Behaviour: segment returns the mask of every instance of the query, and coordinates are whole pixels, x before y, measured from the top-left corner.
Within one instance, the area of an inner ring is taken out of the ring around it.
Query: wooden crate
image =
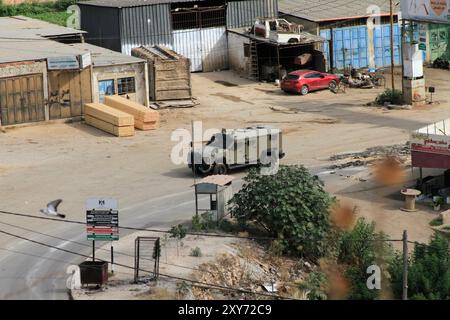
[[[85,105],[85,114],[103,121],[114,125],[119,127],[126,126],[134,126],[134,117],[129,114],[103,104],[97,103],[89,103]]]
[[[155,101],[187,99],[192,99],[190,63],[189,59],[166,47],[157,45],[155,46],[142,46],[132,49],[131,55],[137,57],[147,60],[148,67],[149,93],[151,100]]]
[[[96,128],[114,135],[120,137],[125,137],[134,136],[135,132],[134,130],[134,126],[123,126],[119,127],[107,122],[101,120],[96,118],[89,115],[85,115],[85,122],[90,125]]]
[[[125,98],[115,95],[113,96],[105,96],[104,103],[109,106],[116,109],[129,114],[133,116],[135,120],[138,120],[144,122],[151,122],[159,120],[159,112],[146,107],[140,104]]]
[[[159,128],[159,121],[148,122],[144,122],[137,120],[135,120],[135,128],[145,131],[150,130],[154,130]]]
[[[159,128],[160,118],[159,112],[152,109],[146,107],[135,102],[116,95],[117,96],[105,96],[105,104],[111,107],[121,111],[129,114],[133,116],[135,121],[134,124],[135,128],[142,130],[153,130]]]

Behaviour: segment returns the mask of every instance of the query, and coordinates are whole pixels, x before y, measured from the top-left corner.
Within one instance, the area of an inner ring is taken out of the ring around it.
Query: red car
[[[329,88],[329,89],[334,90],[337,86],[340,80],[337,76],[331,74],[323,73],[317,71],[307,70],[298,70],[290,73],[281,81],[281,89],[286,92],[294,92],[299,93],[302,95],[306,95],[311,91]]]

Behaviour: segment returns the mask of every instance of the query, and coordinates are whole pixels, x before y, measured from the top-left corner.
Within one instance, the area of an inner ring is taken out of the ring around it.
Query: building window
[[[104,102],[104,98],[105,96],[114,95],[115,93],[115,89],[114,80],[102,80],[98,82],[99,94],[99,102],[102,103]]]
[[[117,80],[118,88],[118,93],[119,95],[123,95],[136,92],[135,85],[135,78],[133,77],[128,77],[126,78],[121,78]]]
[[[171,11],[173,31],[174,30],[193,29],[226,26],[226,9],[224,0],[220,0],[218,1],[206,1],[193,5],[190,3],[178,3],[172,4]]]

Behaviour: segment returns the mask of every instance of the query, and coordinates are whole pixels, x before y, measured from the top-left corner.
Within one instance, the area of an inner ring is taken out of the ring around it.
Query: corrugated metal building
[[[0,126],[7,126],[33,122],[73,118],[81,118],[84,112],[84,103],[101,100],[101,88],[108,88],[108,93],[123,95],[148,106],[148,87],[146,61],[82,42],[84,31],[76,30],[21,16],[0,18]]]
[[[306,0],[279,0],[279,16],[291,21],[305,25],[306,31],[313,32],[329,40],[324,49],[327,59],[327,63],[330,68],[341,69],[351,66],[356,68],[377,67],[389,66],[391,62],[389,12],[389,2],[384,0],[362,0],[353,2],[350,7],[347,0],[336,0],[332,2],[328,0],[317,0],[313,3]],[[401,64],[401,33],[398,21],[398,6],[395,10],[394,41],[394,60],[396,64]],[[367,27],[368,17],[374,17],[373,21],[376,26],[372,29]]]
[[[0,125],[6,126],[10,125],[81,116],[83,103],[91,101],[91,85],[90,81],[91,71],[89,66],[85,66],[83,52],[67,45],[53,40],[64,41],[81,41],[83,31],[62,27],[39,20],[21,16],[0,18]]]
[[[222,0],[118,0],[94,0],[79,3],[81,11],[81,29],[88,32],[86,38],[87,42],[127,54],[131,54],[131,48],[142,46],[161,45],[170,48],[187,57],[191,60],[191,71],[214,71],[228,68],[227,28],[232,28],[250,26],[256,17],[275,17],[278,13],[277,0],[242,0],[238,1]]]

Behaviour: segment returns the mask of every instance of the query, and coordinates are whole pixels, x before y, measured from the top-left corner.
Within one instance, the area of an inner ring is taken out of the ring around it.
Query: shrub
[[[197,214],[193,216],[191,223],[191,227],[193,231],[207,231],[211,229],[212,228],[214,228],[215,224],[212,218],[211,212],[205,212],[200,215]]]
[[[327,300],[328,298],[326,292],[326,287],[327,279],[324,273],[317,271],[315,271],[308,274],[305,280],[300,284],[300,288],[306,291],[308,291],[307,296],[307,300]]]
[[[382,233],[375,232],[375,223],[367,223],[364,218],[359,218],[353,229],[349,231],[343,232],[339,240],[337,262],[345,267],[345,276],[348,280],[351,286],[348,298],[356,300],[371,300],[379,297],[379,291],[368,289],[366,283],[368,277],[367,268],[372,265],[376,265],[385,270],[393,258],[393,252],[391,244],[386,241],[387,237]],[[387,274],[382,274],[382,283],[387,283]]]
[[[198,247],[194,247],[196,248],[191,249],[190,256],[195,257],[202,257],[203,254],[202,253],[201,249]]]
[[[403,102],[403,96],[402,92],[398,90],[386,89],[384,92],[377,96],[376,100],[374,101],[379,105],[384,105],[386,101],[390,103],[390,104],[401,105]]]
[[[408,285],[408,293],[409,299],[416,300],[439,300],[450,299],[450,261],[449,240],[441,235],[435,234],[428,245],[416,244],[412,257],[409,262]],[[403,261],[401,253],[398,252],[390,267],[392,289],[395,297],[400,299],[402,295]]]
[[[316,259],[324,256],[328,248],[324,240],[331,235],[332,228],[329,211],[330,207],[334,200],[323,188],[319,179],[313,176],[302,166],[280,166],[279,171],[274,175],[260,175],[256,169],[252,169],[244,179],[245,183],[241,190],[235,194],[230,202],[232,215],[236,218],[242,227],[247,228],[249,223],[253,223],[261,227],[270,236],[277,237],[285,249],[285,253],[289,253],[306,256],[312,259]]]

